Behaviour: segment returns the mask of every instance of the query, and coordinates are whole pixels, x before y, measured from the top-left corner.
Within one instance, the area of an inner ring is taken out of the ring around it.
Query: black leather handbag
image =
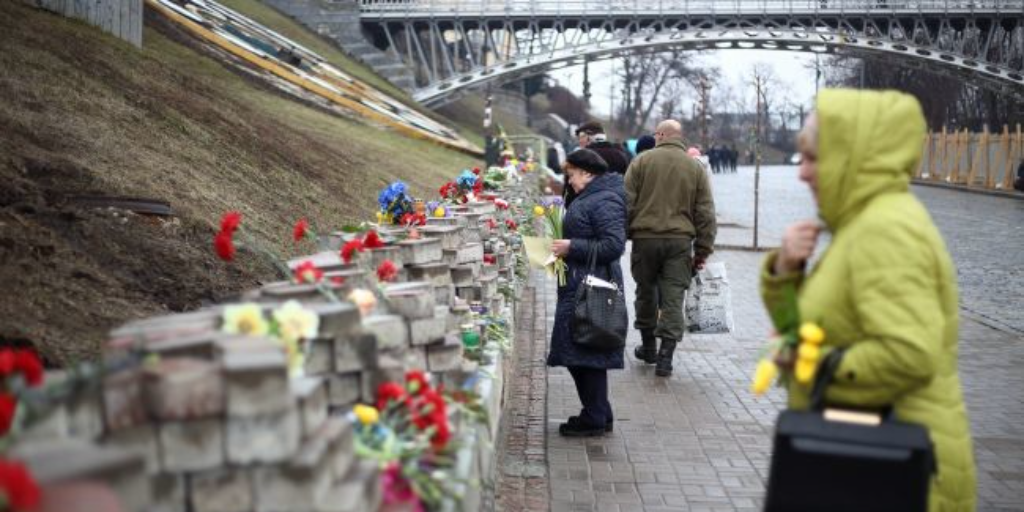
[[[575,299],[573,343],[595,351],[612,351],[624,348],[628,327],[628,315],[623,292],[616,283],[611,283],[613,288],[598,286],[588,283],[590,277],[596,277],[596,251],[592,248],[589,254],[587,275],[578,286]],[[607,277],[611,278],[610,267]]]
[[[842,351],[837,350],[830,353],[819,367],[812,390],[811,411],[785,411],[780,414],[776,426],[765,508],[765,512],[865,512],[927,512],[929,485],[936,466],[928,430],[919,425],[897,421],[892,416],[823,408],[825,391],[842,357]]]

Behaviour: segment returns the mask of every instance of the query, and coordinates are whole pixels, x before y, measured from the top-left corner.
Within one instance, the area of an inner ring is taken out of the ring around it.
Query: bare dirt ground
[[[212,252],[212,240],[221,212],[239,209],[245,218],[242,228],[283,257],[314,250],[313,246],[294,247],[289,239],[292,222],[303,216],[323,230],[371,215],[378,189],[395,178],[407,181],[415,193],[432,195],[437,183],[476,162],[464,155],[320,111],[286,97],[206,56],[186,37],[160,19],[148,18],[141,51],[83,24],[7,1],[0,4],[0,148],[0,343],[36,345],[50,364],[61,365],[96,355],[109,329],[129,319],[162,312],[192,309],[277,277],[269,260],[243,250],[232,265],[219,261]],[[176,216],[162,219],[115,209],[81,207],[71,200],[81,194],[145,197],[170,202]]]

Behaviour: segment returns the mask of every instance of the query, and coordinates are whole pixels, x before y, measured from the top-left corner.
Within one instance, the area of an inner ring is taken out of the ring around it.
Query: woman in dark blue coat
[[[567,156],[566,167],[567,182],[577,192],[577,196],[567,210],[563,222],[564,240],[554,240],[551,251],[564,259],[567,264],[567,284],[559,289],[550,349],[547,362],[549,366],[566,366],[573,378],[583,407],[581,415],[572,417],[558,429],[561,434],[567,436],[596,436],[612,430],[613,416],[608,397],[607,370],[624,368],[623,348],[612,351],[597,351],[589,350],[574,343],[572,323],[577,289],[588,273],[588,259],[591,250],[596,251],[596,277],[615,283],[622,289],[623,277],[619,261],[625,249],[626,235],[626,200],[622,175],[609,173],[607,164],[597,153],[587,149],[580,149]]]

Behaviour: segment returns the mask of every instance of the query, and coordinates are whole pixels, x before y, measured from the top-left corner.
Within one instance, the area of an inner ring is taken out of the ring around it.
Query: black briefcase
[[[821,364],[812,395],[812,408],[808,411],[784,411],[777,420],[765,508],[765,512],[926,512],[928,507],[929,482],[936,469],[932,445],[925,427],[897,421],[891,416],[822,408],[824,391],[841,357],[841,351],[835,351]]]

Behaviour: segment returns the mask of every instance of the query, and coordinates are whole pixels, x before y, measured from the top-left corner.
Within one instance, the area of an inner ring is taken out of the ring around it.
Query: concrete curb
[[[1024,200],[1024,193],[1002,190],[981,189],[964,185],[957,185],[939,182],[934,182],[922,180],[912,180],[911,184],[915,185],[959,191],[977,194],[1016,199],[1020,200]]]

